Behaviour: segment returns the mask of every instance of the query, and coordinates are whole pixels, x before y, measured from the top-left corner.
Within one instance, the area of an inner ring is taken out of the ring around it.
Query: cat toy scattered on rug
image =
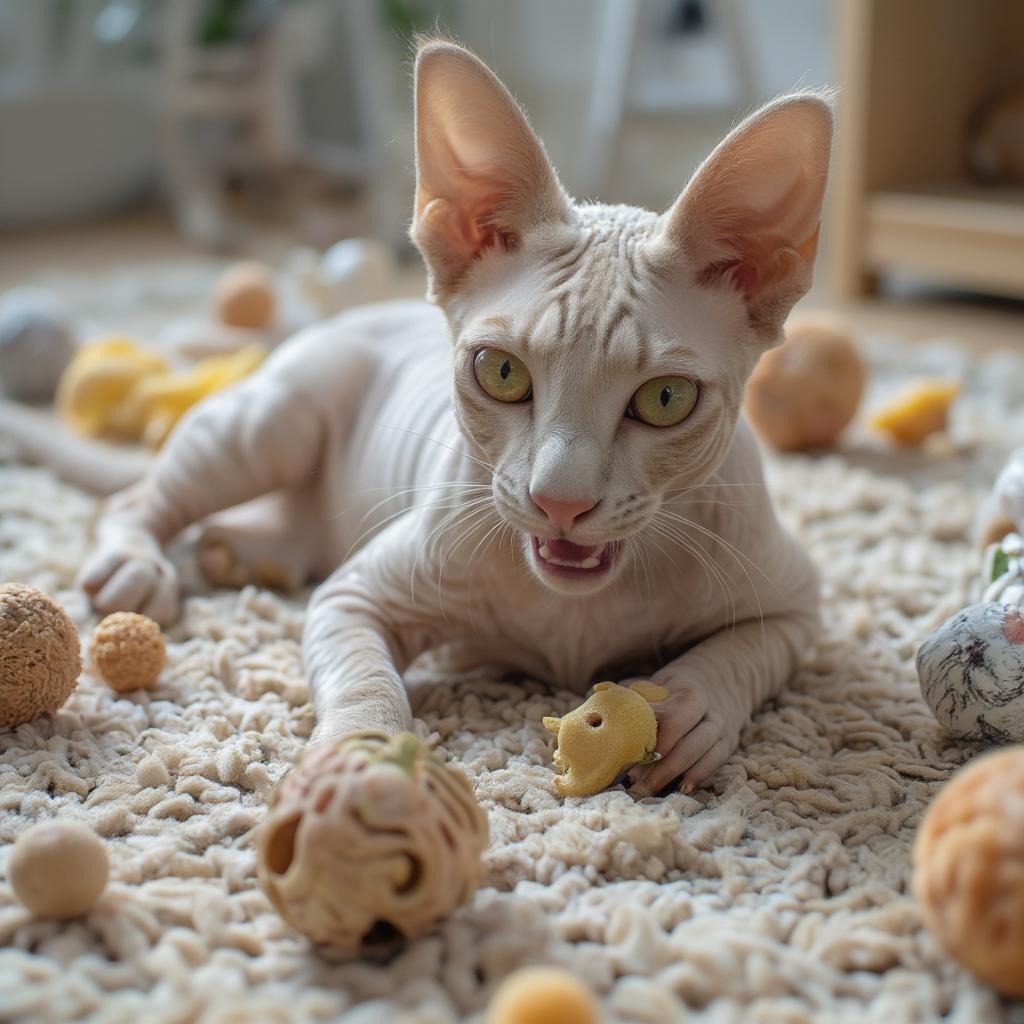
[[[661,756],[656,752],[657,722],[652,705],[668,697],[667,689],[646,681],[626,687],[610,682],[596,683],[592,697],[564,717],[545,717],[542,724],[557,738],[553,761],[559,773],[555,780],[556,790],[563,796],[591,796],[608,786],[635,765],[652,763]]]
[[[946,620],[918,650],[917,667],[923,696],[942,725],[958,739],[998,743],[1024,742],[1024,537],[1024,448],[1013,454],[997,480],[983,512],[981,537],[990,542],[986,555],[986,586],[981,602],[970,605]]]

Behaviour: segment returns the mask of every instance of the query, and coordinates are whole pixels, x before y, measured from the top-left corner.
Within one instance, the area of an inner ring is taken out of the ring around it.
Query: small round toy
[[[657,738],[657,720],[651,705],[665,699],[669,691],[648,681],[641,681],[626,687],[610,682],[595,683],[592,696],[581,705],[561,718],[550,716],[543,719],[544,727],[557,738],[553,761],[559,773],[555,779],[555,788],[561,796],[584,796],[593,795],[611,784],[626,770],[638,764],[650,763],[660,758],[655,749]]]
[[[159,625],[147,616],[129,612],[117,612],[105,617],[93,631],[89,651],[92,664],[101,677],[114,689],[121,692],[147,687],[157,679],[166,661],[165,641]]]
[[[488,841],[487,820],[465,775],[444,763],[413,735],[363,732],[311,747],[280,786],[270,813],[258,832],[257,863],[263,889],[282,917],[312,940],[347,954],[426,932],[472,896],[484,875],[481,858]]]
[[[518,969],[503,981],[493,996],[485,1018],[486,1024],[599,1024],[600,1013],[597,1001],[586,986],[567,970],[555,967],[538,966]]]
[[[920,648],[917,657],[917,667],[922,694],[938,720],[952,735],[965,740],[1006,743],[1024,741],[1024,610],[1010,605],[989,601],[969,606],[949,618]]]
[[[231,326],[255,329],[264,329],[270,326],[275,318],[277,304],[272,274],[268,267],[256,262],[242,262],[229,267],[219,278],[214,291],[214,306],[217,318],[221,323]]]
[[[1024,996],[1024,776],[1024,748],[1017,747],[982,757],[959,773],[945,786],[929,809],[918,832],[913,855],[913,891],[921,905],[929,930],[949,955],[1007,996]]]
[[[9,583],[0,586],[0,727],[18,725],[59,709],[74,689],[81,670],[80,644],[77,629],[63,608],[44,593],[25,584]]]
[[[745,401],[746,412],[759,434],[779,450],[798,450],[831,445],[856,415],[864,389],[867,373],[864,361],[850,336],[839,323],[824,317],[806,317],[787,324],[785,343],[762,354],[748,382]]]
[[[8,292],[0,302],[0,390],[12,398],[24,402],[39,402],[52,400],[62,373],[75,353],[75,342],[70,324],[55,296],[43,290],[25,287]]]
[[[8,876],[16,896],[35,915],[46,918],[64,920],[85,914],[94,906],[105,888],[108,878],[108,859],[104,844],[94,832],[82,825],[71,821],[47,820],[34,825],[20,835],[14,845],[8,865]]]

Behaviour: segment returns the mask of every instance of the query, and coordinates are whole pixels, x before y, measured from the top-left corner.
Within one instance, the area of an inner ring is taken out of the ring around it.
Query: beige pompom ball
[[[361,732],[311,747],[280,786],[271,811],[260,829],[257,842],[258,871],[264,890],[282,917],[313,941],[347,954],[394,940],[422,935],[472,896],[484,876],[481,858],[488,841],[487,820],[465,775],[444,763],[413,735]]]
[[[47,820],[33,826],[19,836],[13,847],[8,866],[9,880],[18,899],[37,916],[60,920],[76,917],[86,913],[93,907],[105,888],[108,878],[108,861],[105,846],[98,836],[85,826],[71,821]]]
[[[944,787],[925,815],[915,842],[913,888],[933,936],[949,955],[1006,996],[1024,997],[1024,746],[1016,746],[982,757],[960,772]]]
[[[159,625],[148,617],[137,613],[117,612],[105,617],[94,630],[89,647],[90,661],[100,676],[114,689],[122,692],[147,687],[157,679],[166,661],[165,641]]]
[[[215,287],[213,300],[217,319],[223,324],[236,327],[255,329],[264,329],[271,326],[275,318],[277,303],[272,273],[265,265],[255,262],[241,262],[230,267],[222,273]]]
[[[787,326],[784,344],[764,353],[748,381],[745,403],[747,415],[760,435],[779,450],[797,450],[830,445],[856,415],[864,389],[867,375],[865,364],[850,336],[838,322],[823,316],[797,318]]]
[[[40,590],[19,582],[0,585],[0,727],[16,725],[30,721],[45,713],[52,713],[62,706],[73,690],[81,670],[80,643],[76,627],[63,608]]]
[[[488,1008],[485,1020],[487,1024],[599,1024],[600,1012],[596,999],[585,985],[565,969],[547,966],[521,968],[507,977],[498,988]]]

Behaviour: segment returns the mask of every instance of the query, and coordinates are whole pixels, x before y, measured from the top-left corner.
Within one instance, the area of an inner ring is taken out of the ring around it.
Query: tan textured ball
[[[523,968],[510,975],[501,983],[488,1008],[485,1020],[486,1024],[599,1024],[600,1013],[597,1001],[586,986],[567,970],[555,967],[540,966]]]
[[[47,820],[34,825],[20,835],[14,845],[8,865],[9,880],[18,899],[37,916],[61,920],[79,916],[89,911],[100,897],[108,881],[108,861],[106,849],[101,839],[85,826],[71,821]]]
[[[81,670],[80,645],[77,629],[63,608],[43,592],[24,584],[10,583],[0,586],[0,726],[11,726],[30,721],[45,713],[52,713],[62,706],[73,690]]]
[[[747,415],[760,435],[779,450],[796,450],[831,445],[856,414],[863,394],[867,374],[864,362],[851,338],[838,321],[822,316],[805,316],[787,324],[785,341],[779,346],[764,353],[749,379],[745,401]]]
[[[280,786],[269,815],[259,829],[256,860],[263,889],[282,917],[313,941],[345,954],[423,934],[471,897],[484,877],[481,857],[488,843],[487,820],[464,773],[447,765],[413,735],[360,732],[310,748]]]
[[[262,329],[271,326],[275,319],[277,303],[272,273],[265,265],[255,262],[242,262],[234,265],[225,270],[219,278],[214,291],[214,308],[218,320],[226,325],[245,328]]]
[[[157,679],[166,661],[165,641],[159,625],[151,619],[141,614],[126,612],[118,612],[107,616],[98,624],[92,635],[89,651],[91,663],[101,677],[114,689],[122,692],[147,687]]]
[[[932,935],[950,956],[1005,995],[1024,996],[1024,746],[1017,746],[982,757],[960,772],[943,788],[922,821],[915,843],[913,889]]]

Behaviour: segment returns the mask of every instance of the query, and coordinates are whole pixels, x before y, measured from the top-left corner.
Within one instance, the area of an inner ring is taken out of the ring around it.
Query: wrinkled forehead
[[[711,371],[721,360],[722,332],[731,330],[730,317],[709,289],[684,285],[685,275],[666,265],[657,237],[658,217],[653,213],[626,207],[582,207],[578,222],[525,239],[519,251],[492,255],[478,269],[467,298],[456,315],[459,344],[506,346],[529,360],[531,367],[554,366],[570,358],[577,367],[641,373],[673,368],[681,358],[695,372]],[[734,327],[741,331],[741,316]]]

